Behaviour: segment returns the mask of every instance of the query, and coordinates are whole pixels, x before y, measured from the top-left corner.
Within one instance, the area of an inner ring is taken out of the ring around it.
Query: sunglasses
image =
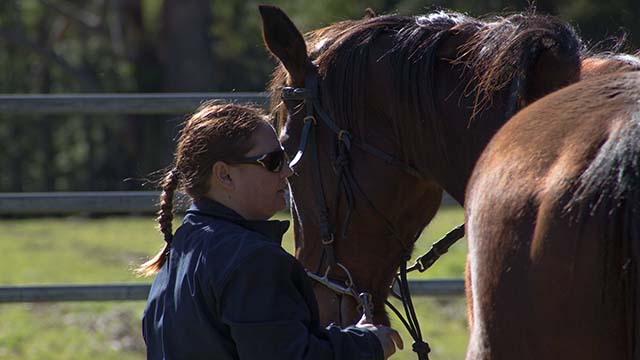
[[[248,157],[241,159],[233,161],[232,163],[239,164],[254,164],[259,165],[263,167],[267,170],[274,173],[279,173],[282,169],[285,164],[288,164],[288,157],[286,153],[283,149],[279,149],[265,154],[254,156]]]

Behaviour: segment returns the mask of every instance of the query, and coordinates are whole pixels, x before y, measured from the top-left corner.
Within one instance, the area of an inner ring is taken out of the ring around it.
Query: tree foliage
[[[262,45],[258,2],[239,0],[1,0],[0,5],[0,93],[29,93],[263,91],[275,64]],[[140,182],[123,180],[127,178],[143,178],[151,172],[169,164],[175,135],[182,119],[180,114],[170,117],[122,115],[118,116],[19,116],[0,113],[0,191],[65,191],[139,189]],[[640,23],[634,20],[640,15],[640,3],[636,0],[568,0],[561,2],[546,0],[531,2],[522,0],[436,0],[428,3],[420,0],[359,0],[346,2],[342,0],[281,0],[273,2],[288,12],[299,27],[305,31],[345,19],[362,17],[367,6],[379,13],[421,14],[434,9],[445,8],[480,16],[527,10],[559,16],[572,23],[591,48],[599,51],[613,49],[626,36],[622,50],[633,52],[640,42]]]

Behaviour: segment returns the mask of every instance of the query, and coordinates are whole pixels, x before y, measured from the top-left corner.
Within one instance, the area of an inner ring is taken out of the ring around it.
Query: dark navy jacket
[[[309,281],[300,263],[280,247],[281,238],[290,223],[279,221],[247,221],[232,210],[212,200],[202,199],[192,205],[174,236],[169,259],[154,279],[143,318],[143,334],[147,347],[148,359],[327,359],[383,359],[382,347],[375,335],[370,332],[351,327],[343,330],[334,326],[324,329],[319,326],[317,304]]]

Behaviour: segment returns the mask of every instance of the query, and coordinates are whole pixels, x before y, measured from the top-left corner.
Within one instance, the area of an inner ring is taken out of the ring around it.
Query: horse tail
[[[616,241],[621,246],[622,280],[624,284],[624,300],[630,322],[628,329],[630,359],[640,359],[640,140],[640,107],[635,104],[621,111],[618,116],[618,121],[613,121],[611,130],[608,137],[601,146],[591,163],[578,179],[577,189],[568,205],[567,209],[575,209],[581,218],[581,224],[588,217],[598,211],[606,208],[610,217],[607,222],[609,229],[605,230],[607,234],[614,234],[609,240]]]

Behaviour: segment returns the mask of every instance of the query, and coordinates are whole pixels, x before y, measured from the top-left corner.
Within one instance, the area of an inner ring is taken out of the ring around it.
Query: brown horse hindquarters
[[[632,255],[632,249],[638,246],[640,230],[640,73],[625,73],[585,80],[546,97],[520,112],[498,132],[477,164],[467,190],[466,212],[469,247],[469,268],[473,321],[467,359],[632,359],[634,339],[638,337],[633,332],[636,271],[638,258]]]

